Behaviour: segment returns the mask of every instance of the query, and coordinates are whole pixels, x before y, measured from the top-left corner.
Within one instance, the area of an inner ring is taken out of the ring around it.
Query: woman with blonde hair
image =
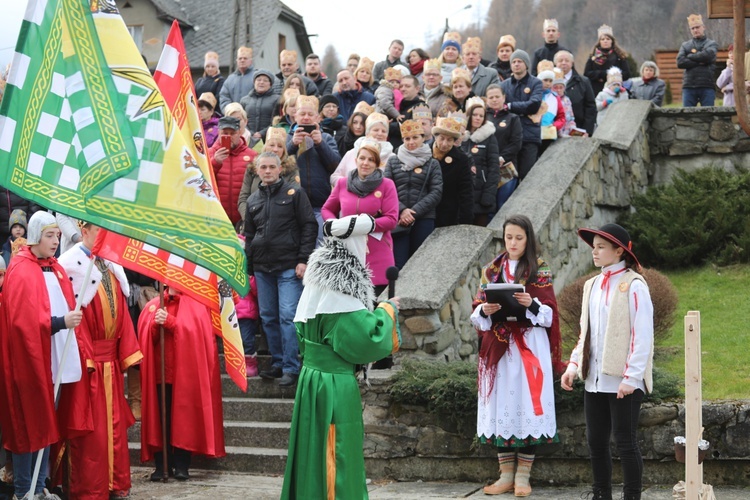
[[[213,51],[208,51],[204,57],[204,71],[203,76],[198,79],[195,83],[196,96],[200,96],[208,91],[213,94],[218,102],[220,92],[225,80],[220,73],[219,54]]]
[[[300,92],[294,88],[287,89],[279,100],[280,109],[280,113],[272,119],[272,126],[282,128],[288,133],[296,122],[295,117],[297,100],[300,95]]]
[[[356,68],[353,73],[355,79],[361,86],[363,91],[367,91],[373,94],[373,95],[379,84],[379,82],[374,82],[373,77],[373,72],[374,62],[367,57],[363,57]]]

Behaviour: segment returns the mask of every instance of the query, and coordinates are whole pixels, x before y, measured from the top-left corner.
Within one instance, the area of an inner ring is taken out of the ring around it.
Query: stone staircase
[[[248,386],[247,393],[243,393],[225,373],[224,358],[221,354],[220,359],[226,456],[218,459],[209,459],[205,457],[193,457],[191,468],[239,471],[265,475],[283,475],[286,461],[290,428],[295,392],[295,388],[281,388],[273,381],[264,380],[259,377],[248,378]],[[131,465],[140,465],[140,421],[129,429],[128,435]],[[270,368],[271,361],[264,339],[259,335],[255,340],[258,347],[259,370]]]

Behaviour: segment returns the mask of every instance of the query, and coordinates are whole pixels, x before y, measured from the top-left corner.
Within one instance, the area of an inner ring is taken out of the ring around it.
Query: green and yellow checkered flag
[[[161,249],[202,266],[226,279],[241,294],[248,289],[244,254],[230,222],[215,195],[210,179],[204,177],[189,147],[126,28],[112,0],[31,0],[25,15],[0,111],[0,184],[48,208],[87,221]]]

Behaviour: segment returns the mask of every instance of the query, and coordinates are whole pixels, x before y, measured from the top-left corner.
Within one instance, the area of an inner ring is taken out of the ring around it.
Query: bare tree
[[[325,49],[323,57],[321,61],[321,69],[328,77],[334,81],[336,80],[336,74],[344,67],[334,46],[329,44]]]

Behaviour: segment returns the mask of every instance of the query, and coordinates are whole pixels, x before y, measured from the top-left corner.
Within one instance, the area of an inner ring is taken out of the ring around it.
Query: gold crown
[[[564,75],[561,69],[554,67],[556,68],[553,68],[554,77],[553,84],[556,83],[561,83],[557,81],[560,80],[564,83]]]
[[[299,95],[297,98],[297,109],[308,108],[313,108],[317,115],[319,108],[319,101],[317,97],[313,96]]]
[[[460,137],[462,130],[462,125],[452,117],[437,117],[436,124],[432,131],[433,136],[441,133],[456,138]]]
[[[687,19],[688,23],[691,28],[695,26],[704,25],[701,14],[690,14]]]
[[[285,144],[287,139],[287,135],[286,131],[282,128],[278,127],[269,127],[267,130],[266,138],[265,142],[268,143],[274,140],[278,140]]]
[[[432,119],[432,113],[430,107],[424,104],[416,105],[412,110],[412,116],[414,120],[423,119]]]
[[[421,123],[413,119],[411,120],[406,120],[400,124],[400,129],[402,138],[412,137],[418,135],[424,135],[424,129]]]
[[[500,47],[505,46],[510,46],[512,50],[515,50],[516,46],[516,41],[513,35],[503,35],[500,39],[497,48],[498,51]]]
[[[468,110],[473,107],[475,106],[479,106],[485,109],[486,109],[486,105],[484,101],[481,97],[477,96],[473,96],[466,101],[465,105],[465,109]]]
[[[612,27],[609,26],[605,24],[604,24],[598,28],[597,33],[598,38],[600,38],[605,35],[610,36],[608,37],[614,38],[613,31]]]
[[[358,113],[357,112],[365,114],[367,116],[371,115],[374,111],[374,107],[370,105],[364,101],[360,101],[356,106],[354,110],[354,113]]]
[[[242,46],[240,47],[239,47],[237,51],[237,55],[238,57],[243,56],[252,58],[253,54],[253,49],[249,47]]]
[[[543,30],[545,30],[550,27],[557,29],[559,28],[557,19],[545,19],[543,25]]]
[[[464,79],[469,87],[471,87],[471,79],[472,81],[471,73],[467,69],[458,67],[453,70],[451,74],[451,85],[453,85],[456,80],[460,79]]]
[[[280,62],[292,62],[292,63],[297,61],[297,57],[298,55],[296,51],[292,50],[286,50],[286,49],[281,51],[280,56]]]
[[[462,130],[462,132],[465,128],[468,122],[467,116],[463,112],[459,111],[456,111],[449,114],[448,117],[456,121],[461,126]]]
[[[374,61],[366,57],[363,57],[360,61],[357,68],[354,73],[360,69],[365,68],[368,68],[371,72],[374,66]]]
[[[469,37],[466,41],[462,48],[463,52],[476,52],[481,53],[482,49],[482,45],[480,37]]]
[[[537,68],[537,74],[547,70],[552,71],[554,67],[553,62],[548,60],[542,60],[538,63]]]
[[[403,75],[400,70],[394,67],[389,67],[384,70],[384,79],[387,81],[391,81],[395,80],[400,82]]]
[[[213,51],[208,51],[204,56],[204,64],[208,63],[208,61],[214,61],[218,66],[219,60],[219,54]]]
[[[438,59],[436,58],[426,60],[423,67],[423,71],[434,70],[440,71],[441,69],[441,65]]]
[[[217,102],[216,98],[213,93],[209,92],[205,92],[200,95],[198,99],[198,101],[199,105],[201,101],[208,103],[211,107],[213,109],[217,108],[216,107]]]
[[[461,35],[457,32],[446,32],[443,38],[443,42],[444,42],[449,40],[457,42],[460,46],[461,42]]]
[[[284,101],[288,101],[301,95],[299,89],[295,88],[288,88],[288,89],[284,91]]]
[[[388,117],[382,113],[374,112],[367,117],[365,124],[366,126],[366,130],[369,130],[371,126],[379,123],[384,124],[387,129],[389,125]]]

